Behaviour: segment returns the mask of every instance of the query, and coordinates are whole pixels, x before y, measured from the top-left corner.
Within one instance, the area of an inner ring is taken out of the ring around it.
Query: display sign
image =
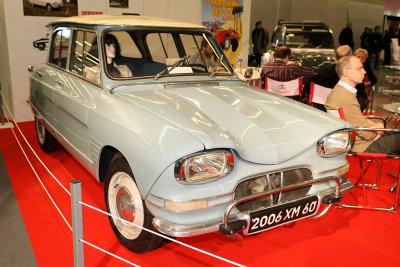
[[[242,28],[243,26],[242,20],[243,12],[243,0],[202,0],[202,24],[209,28],[214,35],[232,64],[236,64],[236,59],[241,51]]]

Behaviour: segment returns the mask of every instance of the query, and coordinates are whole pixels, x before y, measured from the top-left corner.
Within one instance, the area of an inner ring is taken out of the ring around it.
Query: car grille
[[[312,174],[310,170],[302,167],[301,169],[289,170],[278,172],[270,173],[259,176],[243,181],[236,187],[235,194],[235,199],[246,197],[250,197],[255,194],[295,184],[310,180],[312,180]],[[306,186],[270,195],[241,203],[237,205],[237,209],[242,212],[255,210],[285,203],[305,196],[308,192],[311,186]]]

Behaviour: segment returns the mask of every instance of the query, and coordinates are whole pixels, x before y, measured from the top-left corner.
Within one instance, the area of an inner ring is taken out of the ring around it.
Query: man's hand
[[[376,128],[384,128],[384,123],[380,120],[368,119],[368,121],[371,126],[371,127]],[[378,130],[377,134],[372,141],[374,142],[380,138],[383,134],[385,132],[379,131]]]

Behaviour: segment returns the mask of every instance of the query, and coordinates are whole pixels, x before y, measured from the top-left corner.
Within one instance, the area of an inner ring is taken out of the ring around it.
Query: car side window
[[[100,71],[98,49],[97,36],[96,32],[81,30],[75,30],[73,35],[73,39],[71,52],[71,56],[70,71],[75,73],[84,77],[90,81],[99,84],[100,82]]]
[[[53,34],[52,41],[52,46],[51,48],[49,62],[54,64],[62,68],[66,68],[68,54],[69,42],[71,34],[71,30],[69,28],[61,27],[55,30]]]

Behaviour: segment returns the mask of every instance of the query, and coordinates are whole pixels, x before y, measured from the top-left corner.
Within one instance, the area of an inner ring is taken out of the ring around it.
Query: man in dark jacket
[[[354,45],[352,27],[352,23],[348,22],[346,28],[342,29],[342,30],[339,36],[339,41],[340,45],[347,45],[353,49]]]
[[[269,32],[262,27],[262,23],[263,22],[259,21],[257,22],[256,23],[256,27],[253,31],[252,33],[253,51],[256,59],[257,65],[258,67],[261,63],[261,59],[262,55],[266,52],[269,41]]]
[[[381,32],[381,28],[378,24],[377,26],[375,26],[374,32],[370,35],[369,40],[369,44],[370,44],[369,48],[369,52],[368,50],[370,56],[369,59],[369,64],[370,62],[371,64],[373,56],[375,58],[374,63],[374,68],[377,69],[378,69],[379,59],[379,57],[381,46],[382,37]]]

